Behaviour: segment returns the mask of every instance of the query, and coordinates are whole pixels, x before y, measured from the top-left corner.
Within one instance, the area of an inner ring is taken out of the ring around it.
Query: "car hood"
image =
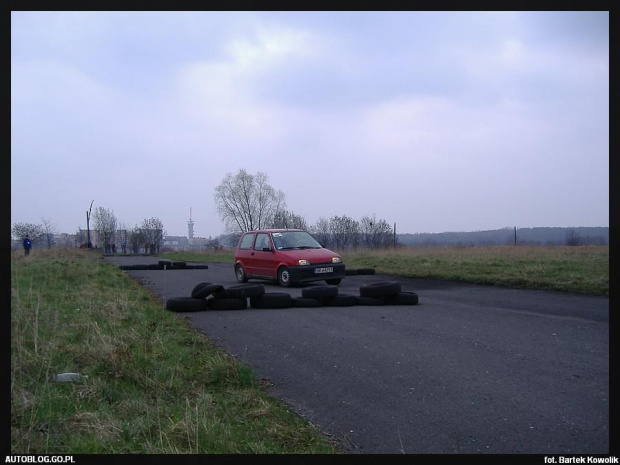
[[[299,249],[281,250],[277,252],[284,255],[294,260],[304,259],[308,260],[311,264],[316,263],[331,263],[331,259],[335,256],[339,256],[338,254],[328,249],[323,248],[319,249]]]

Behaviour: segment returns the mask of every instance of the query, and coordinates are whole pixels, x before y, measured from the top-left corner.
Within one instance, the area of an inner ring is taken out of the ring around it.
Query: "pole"
[[[396,240],[397,242],[396,235],[396,223],[394,223],[394,227],[393,240],[393,245],[395,249],[396,246]]]
[[[90,219],[91,212],[92,208],[92,205],[94,201],[94,198],[91,202],[89,210],[86,212],[87,218],[87,248],[91,248],[90,231],[89,223]]]

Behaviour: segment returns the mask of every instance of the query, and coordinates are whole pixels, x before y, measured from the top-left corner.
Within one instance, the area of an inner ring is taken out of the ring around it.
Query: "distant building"
[[[180,250],[189,248],[190,244],[188,238],[183,236],[165,236],[163,244],[163,248],[170,248],[176,250]]]
[[[93,248],[99,247],[99,234],[98,230],[92,229],[88,230],[84,230],[80,228],[76,233],[75,238],[76,246],[81,247],[86,247],[88,240],[88,235],[90,232],[90,241]]]

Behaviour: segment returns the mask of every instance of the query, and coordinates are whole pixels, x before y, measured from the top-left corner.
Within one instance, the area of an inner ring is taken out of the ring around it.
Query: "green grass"
[[[167,310],[143,288],[116,268],[88,252],[48,253],[37,251],[27,258],[13,253],[11,263],[11,454],[77,454],[88,453],[111,454],[137,453],[154,454],[309,453],[338,453],[334,444],[313,426],[288,409],[284,403],[267,395],[251,368],[213,346],[205,336],[191,328],[189,321]],[[82,382],[58,383],[53,381],[53,374],[76,372],[88,376]]]
[[[341,252],[343,259],[348,268],[374,268],[376,273],[415,278],[431,278],[530,289],[548,290],[595,295],[609,296],[609,246],[585,246],[579,247],[557,246],[489,246],[485,247],[440,247],[424,248],[404,247],[390,250],[374,251],[366,250]],[[178,260],[234,263],[234,251],[212,253],[168,253],[165,257]]]
[[[349,268],[375,268],[376,273],[408,277],[442,279],[519,288],[536,289],[596,295],[609,296],[609,246],[562,247],[493,246],[489,247],[405,248],[381,252],[364,251],[343,253],[343,259]]]

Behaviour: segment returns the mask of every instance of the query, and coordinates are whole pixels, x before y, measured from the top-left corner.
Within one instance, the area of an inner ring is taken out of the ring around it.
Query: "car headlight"
[[[341,263],[342,261],[343,260],[339,257],[332,257],[332,263]]]
[[[311,263],[307,260],[305,259],[301,259],[299,260],[298,261],[298,265],[308,265]]]

